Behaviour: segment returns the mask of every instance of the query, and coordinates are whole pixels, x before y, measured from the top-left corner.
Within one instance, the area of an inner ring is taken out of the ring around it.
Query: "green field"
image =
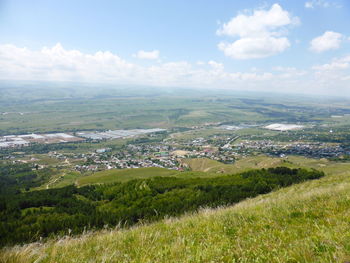
[[[199,94],[197,90],[192,89],[174,90],[170,89],[144,88],[131,87],[127,89],[118,87],[82,87],[60,88],[54,87],[44,88],[38,87],[0,87],[0,127],[0,134],[4,135],[35,132],[40,133],[46,132],[88,130],[96,130],[159,127],[163,128],[182,127],[189,127],[206,123],[215,123],[222,122],[239,124],[240,123],[254,123],[274,121],[293,122],[299,121],[303,122],[322,121],[339,124],[342,120],[331,118],[332,115],[343,115],[349,112],[349,107],[346,101],[339,99],[312,98],[296,96],[285,97],[280,95],[262,94],[254,94],[225,91],[218,91],[204,90]]]

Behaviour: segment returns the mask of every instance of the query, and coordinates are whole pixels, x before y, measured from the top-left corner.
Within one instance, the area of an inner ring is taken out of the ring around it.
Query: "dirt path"
[[[49,189],[49,186],[56,183],[59,179],[62,179],[60,178],[65,176],[65,174],[62,174],[52,180],[48,182],[47,186],[46,184],[46,189]]]

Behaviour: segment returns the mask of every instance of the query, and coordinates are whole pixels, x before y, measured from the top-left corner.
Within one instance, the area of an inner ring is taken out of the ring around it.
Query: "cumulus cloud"
[[[180,61],[163,63],[159,63],[147,67],[126,61],[117,55],[107,51],[99,51],[93,54],[89,54],[83,53],[78,50],[67,50],[59,43],[51,47],[45,47],[40,50],[33,50],[26,48],[22,48],[12,45],[0,45],[0,79],[25,80],[72,81],[122,83],[130,83],[175,86],[173,85],[192,86],[196,86],[209,85],[215,83],[220,83],[223,85],[230,85],[234,82],[239,82],[245,80],[257,81],[266,79],[269,75],[264,73],[260,74],[249,74],[237,72],[233,73],[225,72],[223,64],[213,60],[206,62],[192,64],[185,61]],[[202,68],[207,64],[210,68]]]
[[[86,80],[97,81],[102,75],[104,80],[114,79],[117,77],[121,79],[129,77],[136,68],[133,64],[127,62],[116,55],[108,51],[104,52],[100,51],[93,54],[85,54],[77,50],[65,50],[60,43],[50,48],[45,47],[38,51],[32,50],[25,48],[20,48],[13,45],[0,45],[0,77],[11,79],[55,80]]]
[[[75,50],[65,49],[61,44],[57,44],[52,47],[45,47],[39,50],[18,47],[14,45],[0,45],[0,80],[24,80],[57,81],[91,82],[96,83],[148,85],[161,86],[223,88],[241,90],[277,91],[312,92],[322,86],[326,89],[333,87],[337,88],[341,87],[345,89],[350,85],[349,70],[350,56],[336,59],[327,64],[315,66],[312,71],[301,70],[291,67],[274,67],[272,71],[256,70],[246,72],[236,71],[228,71],[222,62],[212,60],[190,63],[186,61],[157,62],[150,66],[143,66],[135,63],[131,63],[114,53],[107,51],[100,51],[90,54]],[[315,75],[315,79],[309,79]]]
[[[223,26],[217,30],[217,34],[221,36],[237,37],[239,39],[231,43],[221,42],[218,44],[218,48],[227,56],[237,59],[243,59],[262,58],[274,55],[282,52],[290,46],[290,42],[285,36],[287,33],[287,26],[294,25],[300,23],[298,18],[292,16],[289,12],[285,10],[278,4],[273,4],[269,10],[255,10],[251,15],[245,14],[240,14],[231,19],[228,23],[223,24]]]
[[[282,52],[291,45],[286,37],[281,38],[269,37],[262,37],[260,38],[243,38],[236,41],[232,43],[225,43],[223,42],[219,43],[218,48],[223,51],[225,55],[237,59],[251,59],[268,57]]]
[[[322,35],[313,39],[310,43],[310,49],[314,52],[319,53],[330,50],[338,49],[340,46],[344,38],[345,37],[341,34],[336,32],[331,31],[327,31]]]
[[[159,59],[160,52],[158,50],[148,51],[140,50],[133,56],[138,58],[141,59],[145,59],[154,60]]]

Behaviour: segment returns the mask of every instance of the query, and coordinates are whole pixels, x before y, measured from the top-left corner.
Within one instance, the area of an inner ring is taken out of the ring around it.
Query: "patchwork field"
[[[248,93],[242,94],[237,92],[204,90],[199,94],[197,90],[185,89],[174,89],[141,88],[133,87],[129,89],[123,89],[103,87],[92,87],[59,88],[55,87],[46,88],[34,87],[20,88],[13,87],[9,88],[0,87],[1,96],[0,101],[0,135],[28,133],[63,132],[82,130],[100,130],[117,129],[189,127],[206,123],[229,122],[227,123],[286,122],[295,123],[296,121],[307,122],[326,120],[333,123],[337,123],[343,118],[332,118],[332,116],[343,116],[350,111],[348,105],[340,99],[318,100],[298,96],[290,97],[286,100],[283,96],[272,96],[267,94],[252,95]]]

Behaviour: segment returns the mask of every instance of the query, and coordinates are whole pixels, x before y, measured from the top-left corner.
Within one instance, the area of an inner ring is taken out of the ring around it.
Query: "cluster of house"
[[[335,157],[346,154],[350,154],[350,151],[346,149],[340,144],[335,144],[316,142],[278,142],[270,140],[257,140],[247,139],[238,141],[239,136],[217,135],[206,138],[201,137],[185,140],[177,140],[173,138],[169,138],[159,142],[147,143],[131,143],[125,146],[120,150],[114,151],[110,148],[101,148],[89,153],[77,153],[65,154],[58,152],[50,152],[49,156],[57,159],[62,160],[61,165],[69,165],[80,171],[92,171],[116,168],[122,169],[127,168],[154,167],[158,167],[181,170],[185,168],[181,159],[186,158],[207,158],[226,163],[233,163],[237,157],[243,156],[247,156],[253,153],[264,153],[278,156],[291,155],[300,155],[319,158],[326,157]],[[19,139],[14,140],[11,136],[13,141],[28,141],[33,140],[45,142],[47,140],[74,140],[75,136],[63,133],[59,133],[52,135],[48,134],[44,135],[38,135],[34,134],[14,137]],[[112,135],[119,136],[123,134],[125,136],[134,136],[138,133],[135,130],[130,133],[110,131],[103,136]],[[160,131],[158,130],[142,130],[142,134]],[[234,129],[230,125],[229,129]]]
[[[111,148],[104,148],[98,149],[93,152],[86,154],[77,154],[71,157],[82,161],[80,163],[75,165],[75,169],[81,171],[92,171],[117,168],[119,169],[130,168],[153,167],[157,167],[180,170],[185,169],[181,161],[182,158],[208,158],[228,163],[234,162],[234,157],[227,151],[221,151],[216,147],[206,144],[206,140],[202,138],[197,138],[190,141],[184,145],[180,145],[174,142],[166,141],[150,144],[130,144],[126,146],[121,150],[117,152],[111,152]],[[65,156],[59,156],[58,152],[55,156],[61,159]]]
[[[134,145],[128,145],[122,150],[115,153],[109,153],[111,149],[107,148],[97,149],[96,151],[79,157],[83,157],[84,161],[80,164],[75,166],[75,169],[81,171],[94,171],[99,170],[116,168],[120,169],[129,168],[154,167],[158,167],[172,169],[179,169],[177,157],[173,155],[169,152],[169,148],[164,146],[144,145],[140,146]]]
[[[244,140],[232,146],[232,150],[239,154],[249,154],[252,152],[258,152],[265,153],[278,156],[283,155],[300,155],[309,157],[320,158],[324,158],[335,157],[346,154],[350,153],[349,149],[344,148],[343,146],[339,144],[318,142],[279,142],[268,140]]]

